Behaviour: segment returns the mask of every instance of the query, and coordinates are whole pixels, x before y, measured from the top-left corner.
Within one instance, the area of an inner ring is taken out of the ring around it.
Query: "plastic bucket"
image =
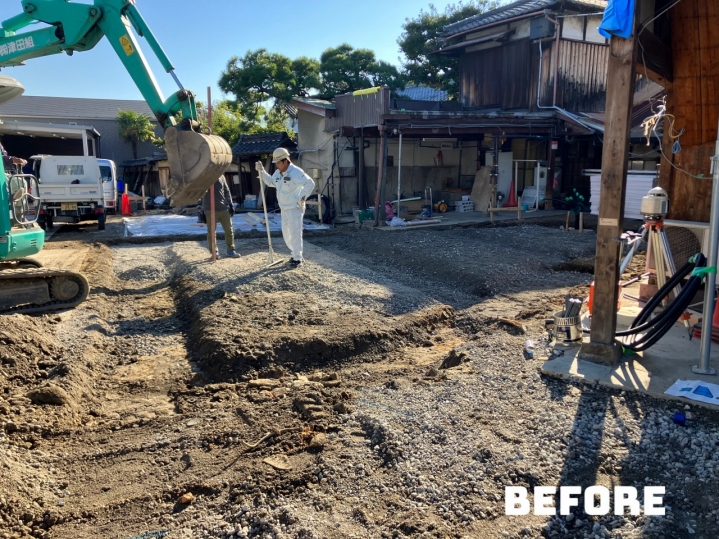
[[[374,213],[372,210],[368,209],[369,210],[360,210],[358,213],[358,219],[360,224],[365,220],[369,220],[374,219]]]
[[[578,341],[582,339],[582,328],[580,316],[568,317],[564,317],[564,311],[559,311],[561,312],[554,313],[555,329],[557,337],[557,341],[570,342]]]

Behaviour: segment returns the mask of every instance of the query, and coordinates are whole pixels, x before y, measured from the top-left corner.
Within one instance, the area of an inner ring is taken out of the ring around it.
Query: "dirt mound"
[[[59,366],[63,353],[63,348],[53,334],[47,331],[49,326],[59,321],[59,317],[52,315],[46,315],[39,317],[35,317],[18,314],[13,314],[0,317],[0,380],[0,391],[6,395],[15,393],[18,388],[41,381],[49,377],[51,372]]]
[[[223,381],[254,378],[279,367],[293,371],[300,371],[326,365],[336,365],[349,359],[369,353],[385,353],[410,343],[423,343],[435,327],[448,325],[454,314],[453,308],[444,305],[431,307],[400,316],[383,315],[373,311],[360,314],[356,311],[340,307],[334,312],[323,311],[304,294],[289,292],[235,295],[227,294],[220,295],[216,290],[205,287],[190,279],[181,278],[177,287],[179,303],[186,311],[196,355],[208,380]]]

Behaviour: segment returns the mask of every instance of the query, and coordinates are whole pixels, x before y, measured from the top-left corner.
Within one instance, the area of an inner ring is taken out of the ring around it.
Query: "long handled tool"
[[[268,217],[266,201],[265,194],[265,186],[263,181],[260,181],[261,192],[263,209],[264,213],[265,221],[265,227],[267,232],[268,246],[269,249],[268,254],[268,261],[266,267],[268,268],[282,263],[282,260],[280,259],[275,260],[276,256],[273,250],[271,239],[270,227],[270,223]]]

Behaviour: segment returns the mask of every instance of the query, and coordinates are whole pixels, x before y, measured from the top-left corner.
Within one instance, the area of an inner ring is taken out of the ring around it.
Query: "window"
[[[100,166],[101,175],[103,183],[104,182],[108,182],[112,181],[112,168],[108,166]]]
[[[83,165],[57,165],[57,174],[62,176],[63,175],[70,175],[75,176],[80,175],[84,175],[84,169]]]

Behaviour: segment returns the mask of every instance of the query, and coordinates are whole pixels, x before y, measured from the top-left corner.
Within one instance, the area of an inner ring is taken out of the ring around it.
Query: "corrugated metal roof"
[[[28,122],[13,120],[8,120],[4,121],[0,121],[0,133],[24,135],[36,135],[63,136],[69,138],[82,138],[83,132],[96,136],[100,136],[99,132],[91,126],[77,125],[72,126],[67,124]]]
[[[448,37],[489,25],[508,19],[557,6],[563,9],[577,8],[584,11],[588,8],[602,10],[607,6],[606,0],[518,0],[502,7],[482,13],[444,27],[442,35]]]
[[[289,137],[287,133],[283,132],[281,133],[273,133],[258,135],[242,135],[237,143],[232,149],[233,155],[248,156],[270,154],[276,149],[282,147],[286,148],[292,152],[296,147],[296,143]]]
[[[420,85],[408,84],[404,90],[400,90],[396,92],[398,97],[421,101],[447,101],[449,98],[447,91],[437,89],[421,84]]]
[[[336,108],[334,103],[330,101],[315,98],[307,97],[293,97],[293,101],[295,101],[322,108],[333,110]]]
[[[157,121],[151,109],[144,100],[125,100],[74,98],[33,96],[22,96],[10,102],[0,105],[0,118],[44,118],[82,120],[114,120],[118,115],[118,110],[130,110],[148,115],[153,121]]]

